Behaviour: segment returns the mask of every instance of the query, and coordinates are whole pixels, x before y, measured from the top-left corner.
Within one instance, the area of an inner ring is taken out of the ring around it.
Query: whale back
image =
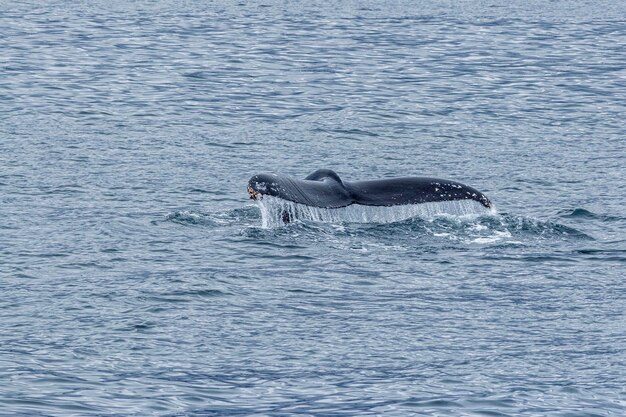
[[[408,204],[417,204],[433,202],[471,199],[479,202],[488,209],[492,205],[486,196],[474,188],[454,181],[423,177],[406,177],[400,178],[366,181],[346,182],[345,185],[353,197],[356,203],[364,205],[381,206],[388,206]]]
[[[251,197],[255,194],[269,195],[310,206],[324,208],[336,208],[345,207],[352,204],[358,204],[370,206],[388,206],[458,200],[474,200],[479,202],[484,206],[490,209],[491,203],[487,197],[476,189],[457,182],[433,178],[419,177],[411,177],[366,181],[356,181],[352,182],[343,181],[333,170],[319,169],[302,180],[275,174],[261,174],[253,176],[249,182],[248,188],[252,190]]]

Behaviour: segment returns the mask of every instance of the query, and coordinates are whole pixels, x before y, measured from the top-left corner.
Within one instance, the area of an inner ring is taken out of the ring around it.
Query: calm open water
[[[625,2],[505,1],[416,2],[334,1],[302,4],[269,0],[263,3],[150,1],[104,3],[57,1],[16,4],[2,0],[0,7],[0,415],[374,416],[443,415],[502,416],[623,416],[626,412],[626,7]],[[283,227],[263,228],[260,209],[247,199],[246,182],[255,172],[274,171],[302,177],[319,168],[332,168],[347,180],[419,175],[455,179],[487,193],[499,214],[476,217],[419,217],[389,224],[300,222]]]

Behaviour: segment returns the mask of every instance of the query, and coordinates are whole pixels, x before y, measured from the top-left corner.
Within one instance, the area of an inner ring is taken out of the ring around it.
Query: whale
[[[335,209],[350,206],[355,204],[367,206],[389,206],[408,205],[457,200],[474,200],[486,208],[491,209],[493,205],[486,195],[474,188],[455,181],[426,177],[406,177],[359,181],[346,181],[341,179],[337,173],[329,169],[319,169],[303,179],[297,179],[289,176],[270,173],[263,173],[252,176],[248,183],[247,190],[250,198],[254,200],[261,200],[265,196],[270,196],[312,207]]]

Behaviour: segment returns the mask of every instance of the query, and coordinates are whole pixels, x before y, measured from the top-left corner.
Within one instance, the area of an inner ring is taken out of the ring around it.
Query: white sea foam
[[[447,215],[459,217],[476,217],[482,215],[495,213],[495,209],[488,209],[475,200],[459,200],[406,205],[386,206],[370,206],[354,204],[346,207],[338,208],[322,208],[309,206],[270,196],[263,196],[262,200],[257,200],[261,212],[263,228],[271,228],[284,225],[287,218],[290,222],[301,220],[334,223],[392,223],[416,217],[431,219],[438,216]]]

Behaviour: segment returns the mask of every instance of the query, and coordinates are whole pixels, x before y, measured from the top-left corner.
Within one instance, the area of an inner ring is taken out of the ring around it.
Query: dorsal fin
[[[317,170],[306,177],[305,180],[316,181],[320,181],[326,178],[331,178],[338,182],[338,183],[342,184],[342,180],[340,178],[337,173],[329,169],[319,169]]]

